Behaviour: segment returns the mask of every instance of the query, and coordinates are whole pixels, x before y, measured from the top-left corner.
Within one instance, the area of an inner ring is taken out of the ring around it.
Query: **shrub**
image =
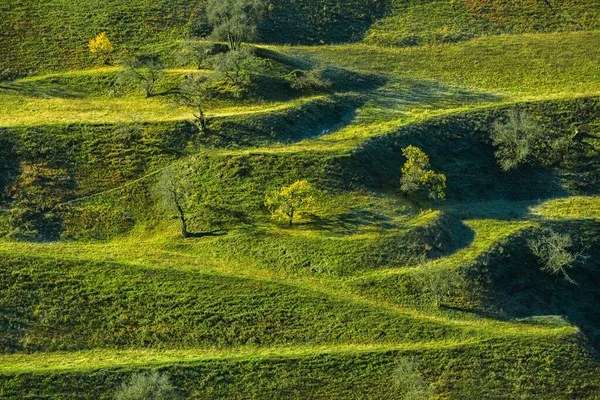
[[[121,68],[118,74],[117,83],[121,85],[127,85],[133,82],[138,83],[145,93],[146,97],[151,97],[155,95],[155,88],[159,80],[163,78],[165,66],[161,61],[159,56],[155,54],[149,54],[147,55],[140,55],[133,57],[125,58],[119,61]]]
[[[140,373],[134,374],[128,382],[123,384],[116,393],[115,400],[171,400],[181,398],[178,394],[175,388],[171,383],[168,376],[155,371],[145,373]]]
[[[393,382],[394,386],[401,396],[402,400],[428,400],[433,394],[433,388],[425,382],[422,376],[418,373],[417,369],[418,365],[415,361],[406,359],[400,359],[397,363],[393,376]]]
[[[321,66],[317,66],[306,71],[298,70],[292,71],[288,76],[290,83],[290,87],[296,90],[307,92],[313,92],[329,88],[332,84],[331,80],[327,79],[325,76],[326,69]]]

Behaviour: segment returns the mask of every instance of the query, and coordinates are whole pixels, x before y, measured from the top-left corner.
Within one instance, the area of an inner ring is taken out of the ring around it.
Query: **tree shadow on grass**
[[[42,98],[53,98],[76,99],[85,98],[86,96],[80,93],[68,89],[50,81],[49,82],[35,81],[17,81],[13,82],[10,82],[0,85],[0,91],[5,91],[9,93],[14,93],[25,97]]]
[[[384,229],[392,229],[397,227],[392,218],[381,213],[361,208],[356,208],[345,212],[323,216],[305,212],[305,216],[311,221],[307,224],[317,230],[330,231],[345,234],[352,234],[366,227],[376,227]]]
[[[188,232],[186,237],[184,239],[197,238],[212,237],[223,236],[227,234],[228,232],[224,230],[219,229],[219,230],[210,231],[192,232]]]

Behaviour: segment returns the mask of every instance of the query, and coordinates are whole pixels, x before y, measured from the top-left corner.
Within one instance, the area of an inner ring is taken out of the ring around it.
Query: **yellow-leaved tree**
[[[294,218],[299,210],[305,207],[314,201],[317,193],[316,189],[306,180],[298,180],[290,185],[266,194],[265,205],[271,213],[273,218],[282,221],[287,221],[292,227]]]
[[[91,53],[97,55],[104,63],[108,65],[112,64],[113,59],[111,54],[115,51],[112,43],[105,32],[100,33],[94,38],[89,41],[89,48]]]

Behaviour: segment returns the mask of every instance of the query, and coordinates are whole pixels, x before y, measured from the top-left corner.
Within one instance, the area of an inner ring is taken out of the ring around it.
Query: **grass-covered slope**
[[[438,0],[429,1],[417,0],[412,1],[400,0],[392,0],[390,15],[375,23],[368,32],[365,38],[365,42],[378,45],[407,47],[427,44],[450,43],[468,40],[479,36],[505,34],[557,32],[600,29],[600,4],[594,0],[468,0],[460,1]]]
[[[91,69],[85,42],[104,29],[121,49],[141,47],[161,53],[170,64],[160,88],[169,86],[198,66],[172,64],[182,39],[205,30],[200,2],[158,4],[111,2],[92,8],[85,1],[73,6],[57,1],[38,3],[12,0],[2,6],[13,26],[28,22],[2,38],[14,52],[4,55],[19,75],[56,71],[0,84],[0,235],[6,235],[0,242],[0,398],[113,398],[117,387],[138,371],[157,369],[168,374],[179,392],[191,398],[286,398],[379,399],[403,398],[407,393],[395,369],[404,360],[415,360],[418,374],[438,399],[594,399],[600,397],[597,299],[600,147],[598,33],[593,31],[482,37],[466,42],[407,48],[360,44],[308,47],[262,46],[255,52],[271,71],[257,76],[247,98],[221,98],[207,103],[208,130],[199,135],[189,122],[192,112],[167,94],[146,99],[137,87],[116,88],[116,68]],[[593,26],[594,4],[549,2],[554,14],[545,11],[545,1],[509,2],[320,2],[291,0],[275,2],[261,28],[262,41],[315,43],[355,40],[389,5],[400,19],[443,14],[473,37],[489,33],[581,30]],[[549,138],[571,139],[573,153],[551,165],[522,165],[511,173],[500,170],[490,137],[494,121],[504,121],[515,108],[531,115]],[[61,231],[51,241],[23,242],[13,224],[20,208],[28,205],[14,192],[26,187],[31,164],[69,177],[70,186],[56,185],[58,205],[51,210]],[[403,147],[417,145],[430,156],[432,169],[447,176],[446,201],[436,202],[399,193]],[[528,247],[528,239],[544,237],[551,230],[572,236],[571,251],[582,254],[569,272],[579,286],[547,273]],[[317,189],[314,202],[297,212],[293,227],[273,221],[265,205],[265,194],[305,178]],[[168,167],[190,170],[183,184],[193,195],[186,209],[191,237],[182,240],[178,217],[158,201],[156,185]],[[283,75],[313,65],[305,56],[326,63],[330,88],[311,93],[295,92]],[[465,7],[478,7],[477,25],[456,15]],[[430,22],[422,21],[424,42],[440,40]],[[70,35],[59,43],[49,40],[59,32]],[[576,25],[588,12],[591,25]]]
[[[205,0],[163,0],[151,3],[142,0],[124,1],[115,0],[99,2],[91,1],[71,2],[64,0],[56,0],[41,2],[34,0],[6,0],[0,6],[3,23],[0,27],[0,79],[43,72],[88,67],[96,62],[89,52],[88,41],[104,31],[114,43],[117,52],[130,51],[141,48],[156,51],[177,41],[206,35],[211,32],[206,20]],[[386,5],[384,0],[352,1],[328,0],[324,1],[304,0],[276,0],[269,3],[269,12],[259,28],[260,41],[279,43],[331,43],[359,40],[372,22],[384,14]]]

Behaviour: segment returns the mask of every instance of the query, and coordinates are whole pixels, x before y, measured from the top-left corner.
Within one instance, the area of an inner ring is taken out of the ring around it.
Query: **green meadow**
[[[211,29],[204,1],[54,1],[9,0],[0,6],[3,22],[0,28],[0,399],[114,399],[131,378],[155,370],[170,381],[179,399],[600,399],[600,316],[598,312],[600,259],[600,9],[596,1],[406,1],[275,0],[247,44],[256,65],[241,96],[224,77],[214,85],[221,92],[201,100],[207,126],[200,128],[196,107],[178,96],[185,79],[214,76],[210,65],[181,57],[185,50],[206,43]],[[539,147],[558,156],[537,155],[513,169],[504,170],[498,160],[497,128],[515,115],[526,115],[539,130]],[[105,65],[89,52],[88,41],[105,31],[119,54],[154,54],[162,60],[154,93],[149,96],[135,80],[122,81],[127,64]],[[414,196],[401,189],[409,145],[427,154],[431,169],[444,176],[444,199]],[[292,216],[270,210],[268,198],[303,180],[311,186],[311,196]],[[555,271],[541,253],[552,246],[563,260]],[[321,74],[309,89],[295,85],[313,69]],[[185,199],[184,210],[165,205],[165,194]],[[165,180],[178,173],[177,189],[165,189]],[[415,370],[402,376],[407,361]],[[185,211],[185,238],[180,217]]]

